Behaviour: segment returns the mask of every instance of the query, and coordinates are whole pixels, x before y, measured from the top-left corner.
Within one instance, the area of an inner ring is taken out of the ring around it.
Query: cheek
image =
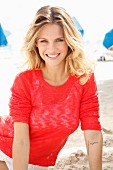
[[[38,50],[40,55],[44,52],[44,48],[43,48],[40,46],[38,46]]]
[[[66,54],[68,53],[68,46],[66,45],[64,45],[63,49]]]
[[[65,44],[59,44],[61,43],[57,44],[56,48],[60,49],[62,51],[68,51],[68,45],[64,43]]]

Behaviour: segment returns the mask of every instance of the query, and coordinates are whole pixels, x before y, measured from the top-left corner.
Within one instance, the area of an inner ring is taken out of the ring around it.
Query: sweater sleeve
[[[99,105],[98,94],[97,87],[95,79],[94,74],[92,74],[89,79],[87,83],[84,85],[83,89],[82,98],[81,96],[80,112],[81,128],[83,130],[101,130],[101,126],[99,120]]]
[[[25,76],[21,75],[23,74],[21,73],[17,75],[12,86],[11,91],[11,95],[9,103],[9,107],[10,115],[12,118],[14,122],[21,122],[30,124],[29,123],[29,116],[31,111],[32,105],[31,107],[30,96],[29,83]]]

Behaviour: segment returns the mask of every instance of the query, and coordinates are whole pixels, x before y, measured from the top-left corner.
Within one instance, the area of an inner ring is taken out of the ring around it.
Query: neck
[[[63,68],[62,66],[61,68],[56,66],[50,67],[45,66],[42,70],[43,78],[44,76],[45,82],[46,80],[49,84],[54,85],[56,86],[61,85],[66,82],[69,77],[69,72],[67,72],[65,71],[65,67]]]

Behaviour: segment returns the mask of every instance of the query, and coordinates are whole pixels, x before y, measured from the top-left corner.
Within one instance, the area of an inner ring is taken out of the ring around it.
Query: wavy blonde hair
[[[82,37],[80,33],[76,27],[71,17],[66,11],[64,8],[60,7],[56,7],[44,6],[39,9],[36,14],[25,37],[24,42],[22,49],[22,50],[25,54],[27,60],[26,61],[27,65],[28,63],[28,69],[40,69],[43,67],[44,63],[43,59],[40,57],[37,46],[36,45],[36,41],[40,32],[42,27],[46,24],[50,23],[54,23],[60,25],[62,28],[64,32],[64,36],[65,40],[68,45],[68,54],[66,58],[66,70],[69,70],[71,74],[82,77],[81,78],[81,84],[83,84],[88,81],[89,74],[91,71],[92,70],[90,65],[89,60],[87,60],[84,52],[83,43]]]

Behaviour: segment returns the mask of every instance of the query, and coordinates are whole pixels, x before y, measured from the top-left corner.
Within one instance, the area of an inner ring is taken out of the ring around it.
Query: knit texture
[[[9,116],[5,116],[0,118],[0,149],[8,156],[12,157],[12,145],[14,133],[13,124],[15,122],[21,122],[29,124],[30,130],[30,154],[29,163],[31,164],[43,166],[50,166],[54,165],[57,158],[59,152],[65,144],[70,134],[74,132],[80,124],[82,130],[101,130],[101,126],[99,120],[99,106],[97,88],[94,76],[94,74],[91,75],[88,81],[85,85],[80,85],[79,80],[80,79],[75,76],[70,75],[68,79],[63,85],[57,86],[53,86],[47,83],[44,79],[40,70],[28,70],[18,74],[15,79],[11,91],[12,93],[9,104],[10,114]]]

